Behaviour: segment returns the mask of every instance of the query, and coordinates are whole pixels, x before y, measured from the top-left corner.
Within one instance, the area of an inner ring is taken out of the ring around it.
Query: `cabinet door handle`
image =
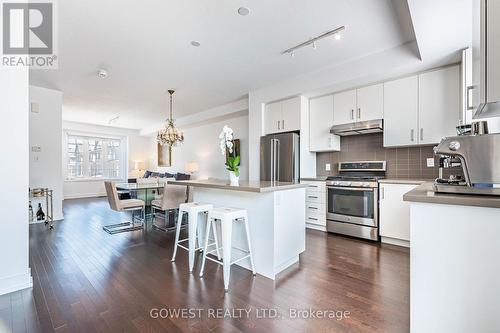
[[[280,121],[277,121],[278,129],[279,131],[280,129]]]
[[[310,207],[312,206],[308,207],[309,209],[313,209],[317,210],[319,208],[315,207]]]
[[[285,129],[284,120],[282,120],[282,129]]]
[[[473,110],[474,108],[473,104],[472,106],[471,103],[470,93],[474,88],[474,86],[468,86],[466,89],[466,109],[469,110]]]
[[[383,186],[381,189],[381,199],[383,200],[385,197],[385,189]]]
[[[315,199],[319,197],[315,196],[308,196],[308,198],[315,198]]]
[[[319,219],[310,217],[307,219],[316,221]]]
[[[414,129],[411,129],[410,134],[410,139],[413,143],[414,139]]]
[[[423,141],[424,139],[424,135],[423,132],[424,134],[424,130],[422,127],[420,130],[420,140]]]
[[[351,120],[354,120],[354,109],[351,109]]]
[[[357,114],[358,112],[357,118],[360,119],[361,117],[361,109],[359,108],[356,110],[358,111]]]

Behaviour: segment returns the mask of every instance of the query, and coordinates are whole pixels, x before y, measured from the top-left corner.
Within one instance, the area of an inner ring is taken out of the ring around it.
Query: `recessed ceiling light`
[[[191,45],[195,47],[199,47],[201,45],[200,42],[196,41],[191,41]]]
[[[103,69],[99,69],[101,70],[98,70],[98,74],[99,78],[100,78],[104,79],[108,77],[108,73],[107,70]]]
[[[246,7],[241,7],[239,8],[238,9],[238,14],[242,16],[245,16],[249,14],[250,13],[250,9]]]

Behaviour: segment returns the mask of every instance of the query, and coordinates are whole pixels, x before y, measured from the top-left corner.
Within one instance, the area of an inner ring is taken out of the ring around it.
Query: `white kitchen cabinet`
[[[418,75],[384,83],[384,147],[438,144],[443,137],[456,135],[456,127],[460,121],[461,105],[460,80],[460,69],[457,65],[423,73]]]
[[[356,89],[352,90],[346,91],[334,95],[334,114],[333,125],[338,125],[343,124],[352,123],[356,121]]]
[[[417,144],[418,114],[418,76],[412,76],[384,83],[384,146],[404,146]]]
[[[456,128],[459,124],[461,107],[460,106],[461,97],[460,94],[460,71],[459,66],[453,66],[424,73],[419,75],[419,81],[418,92],[419,99],[418,106],[419,121],[418,140],[418,144],[435,144],[440,142],[443,137],[456,135]]]
[[[383,84],[377,84],[357,89],[357,100],[356,121],[363,121],[374,120],[383,118],[384,108],[383,89]]]
[[[301,106],[300,97],[297,97],[282,101],[282,131],[291,131],[300,130],[300,118]]]
[[[296,97],[287,100],[276,102],[266,104],[264,114],[264,124],[265,134],[269,134],[276,133],[300,130],[300,120],[301,106],[300,97]]]
[[[306,189],[306,227],[309,228],[319,230],[326,231],[326,181],[321,181],[311,180],[309,181],[301,181],[301,182],[309,185]]]
[[[266,104],[265,109],[264,117],[265,129],[265,134],[276,133],[280,131],[282,114],[282,107],[281,102],[272,103]]]
[[[403,195],[419,185],[413,184],[398,184],[380,183],[380,190],[379,213],[379,230],[382,242],[404,246],[409,246],[410,234],[410,207],[409,202],[403,201]]]
[[[311,152],[332,151],[340,151],[340,138],[337,136],[330,133],[330,129],[333,123],[333,95],[323,96],[324,97],[313,98],[309,100],[309,134],[310,138],[309,143],[309,149]]]

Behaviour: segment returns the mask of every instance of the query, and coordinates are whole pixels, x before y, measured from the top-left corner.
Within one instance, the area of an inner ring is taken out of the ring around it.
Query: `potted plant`
[[[237,186],[239,185],[239,180],[240,172],[239,168],[240,162],[240,157],[237,153],[235,149],[234,139],[233,134],[233,130],[225,124],[222,131],[219,136],[221,153],[226,157],[226,161],[225,165],[227,170],[229,171],[230,185]]]

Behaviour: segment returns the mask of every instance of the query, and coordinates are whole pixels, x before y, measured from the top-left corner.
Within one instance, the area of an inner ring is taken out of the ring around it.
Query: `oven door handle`
[[[349,191],[369,191],[373,192],[374,190],[374,188],[366,187],[343,187],[327,186],[327,189],[337,189]]]

